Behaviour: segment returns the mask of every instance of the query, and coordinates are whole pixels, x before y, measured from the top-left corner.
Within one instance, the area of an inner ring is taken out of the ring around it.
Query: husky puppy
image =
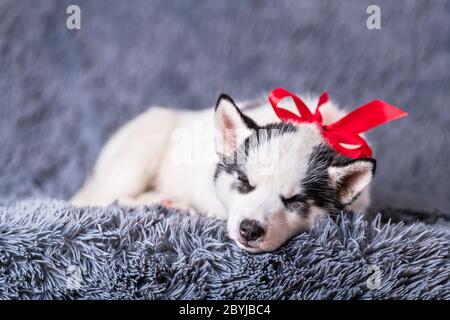
[[[201,111],[177,111],[165,108],[153,107],[124,126],[110,139],[101,152],[92,174],[71,201],[76,205],[107,205],[117,201],[122,204],[135,206],[162,203],[226,220],[229,236],[242,248],[250,252],[273,251],[295,234],[308,230],[328,214],[344,209],[363,213],[369,204],[369,184],[375,172],[376,162],[371,158],[352,159],[336,153],[323,138],[317,125],[310,123],[285,123],[280,121],[268,103],[244,103],[241,110],[228,95],[220,95],[215,108]],[[334,123],[345,114],[330,101],[321,107],[324,124]],[[310,97],[301,97],[309,108],[316,105],[317,99]],[[295,113],[292,101],[285,101],[283,107]]]

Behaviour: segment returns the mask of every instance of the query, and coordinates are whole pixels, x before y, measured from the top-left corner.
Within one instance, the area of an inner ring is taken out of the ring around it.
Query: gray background
[[[341,106],[356,107],[377,97],[409,111],[409,117],[384,126],[369,134],[378,162],[378,173],[374,182],[374,208],[397,207],[431,211],[435,210],[450,211],[450,171],[449,167],[450,125],[449,99],[450,95],[450,1],[240,1],[236,0],[224,1],[80,1],[17,1],[1,0],[0,9],[0,198],[11,200],[27,198],[68,198],[81,184],[107,137],[122,124],[152,104],[182,108],[198,109],[213,105],[221,92],[226,92],[239,100],[260,97],[275,87],[282,86],[294,91],[319,93],[326,89]],[[82,31],[68,31],[65,26],[67,4],[79,4],[82,11]],[[382,11],[382,30],[367,30],[366,25],[366,9],[369,4],[378,4]]]

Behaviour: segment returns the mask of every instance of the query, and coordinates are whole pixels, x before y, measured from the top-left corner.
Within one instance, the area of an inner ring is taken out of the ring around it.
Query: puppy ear
[[[257,128],[256,124],[253,120],[242,113],[232,99],[228,95],[222,94],[219,98],[215,110],[216,141],[216,152],[227,157],[233,154],[233,153],[240,144],[244,142],[245,138],[251,135],[253,129]]]
[[[376,160],[371,158],[362,158],[358,159],[353,159],[340,163],[333,163],[328,169],[328,173],[330,177],[332,184],[336,188],[339,200],[343,206],[349,205],[368,185],[371,181],[375,173],[376,167]]]

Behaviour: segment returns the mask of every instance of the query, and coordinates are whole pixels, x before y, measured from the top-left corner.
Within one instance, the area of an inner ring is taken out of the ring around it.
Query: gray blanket
[[[448,298],[450,190],[450,115],[448,111],[450,98],[450,42],[450,1],[377,1],[381,9],[382,30],[369,30],[366,26],[368,0],[325,1],[219,1],[135,0],[132,4],[121,1],[75,1],[82,8],[81,30],[71,31],[66,28],[66,7],[74,1],[42,0],[38,2],[22,0],[2,0],[0,7],[0,298],[109,298],[113,297],[138,298],[267,298]],[[345,215],[335,224],[330,220],[309,234],[302,234],[273,254],[250,255],[240,251],[226,239],[222,223],[204,218],[190,218],[171,214],[160,208],[130,211],[118,208],[79,210],[52,199],[66,200],[79,188],[105,141],[118,127],[153,104],[186,109],[210,107],[223,91],[239,100],[266,96],[268,91],[279,85],[294,91],[319,93],[326,89],[338,104],[352,108],[376,98],[381,98],[408,111],[410,116],[368,134],[379,164],[373,187],[373,213],[383,212],[374,224]],[[366,281],[381,279],[379,289],[368,289]],[[396,224],[379,224],[390,219]]]
[[[432,229],[424,225],[380,224],[379,218],[370,224],[360,216],[337,216],[336,223],[329,219],[308,233],[301,234],[275,252],[255,255],[241,250],[227,238],[224,223],[199,216],[191,217],[167,211],[161,206],[135,210],[113,206],[107,209],[75,209],[63,202],[51,201],[22,202],[1,209],[0,222],[0,297],[11,299],[81,298],[86,299],[351,299],[399,298],[406,299],[450,299],[449,266],[449,233]]]

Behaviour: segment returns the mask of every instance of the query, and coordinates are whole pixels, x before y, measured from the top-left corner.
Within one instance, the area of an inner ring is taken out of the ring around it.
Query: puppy
[[[325,140],[316,124],[281,122],[268,103],[244,103],[241,110],[228,95],[220,95],[215,108],[199,111],[178,111],[156,107],[151,108],[124,126],[110,139],[101,152],[92,174],[72,200],[76,206],[107,205],[117,201],[122,204],[136,206],[162,202],[166,204],[226,220],[229,235],[241,248],[251,252],[273,251],[294,235],[308,230],[327,215],[344,209],[363,213],[369,204],[369,185],[375,172],[376,162],[371,158],[352,159],[336,153]],[[330,101],[320,107],[324,124],[334,123],[345,114]],[[312,97],[301,97],[309,107],[316,105],[317,99]],[[283,107],[294,112],[293,101],[285,101]]]

